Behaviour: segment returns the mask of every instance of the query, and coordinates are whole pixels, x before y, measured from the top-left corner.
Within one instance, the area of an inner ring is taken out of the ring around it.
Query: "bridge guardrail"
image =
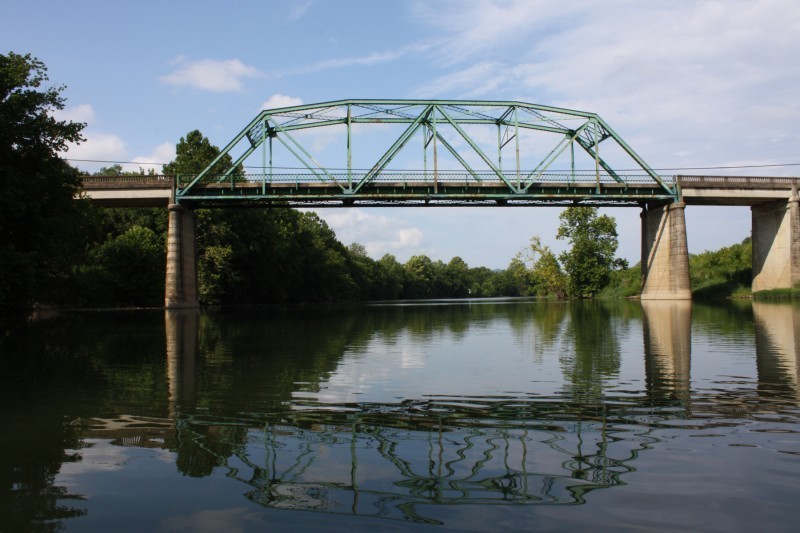
[[[370,179],[371,183],[421,182],[458,183],[468,182],[475,183],[479,181],[496,182],[501,181],[499,176],[493,172],[480,171],[474,174],[464,171],[441,171],[435,172],[431,170],[426,172],[416,171],[381,172]],[[315,174],[308,172],[283,172],[279,173],[253,173],[241,175],[233,178],[233,183],[282,183],[307,182],[333,183],[334,179],[337,183],[358,182],[366,176],[367,172],[333,172]],[[579,183],[594,184],[598,181],[598,174],[591,172],[573,172],[545,173],[533,176],[530,170],[520,172],[519,179],[524,182],[529,182],[533,179],[536,183]],[[622,179],[629,184],[653,184],[652,178],[645,174],[623,174]],[[206,184],[219,182],[230,183],[232,177],[225,178],[207,175],[202,182]],[[618,183],[611,175],[601,171],[599,179],[602,184]],[[517,180],[516,171],[506,171],[505,176],[511,183]],[[181,182],[185,181],[182,177]]]
[[[85,176],[81,177],[84,188],[122,188],[126,187],[139,188],[153,187],[164,188],[171,188],[175,182],[175,175],[125,175],[115,176]]]
[[[771,188],[790,189],[800,185],[800,178],[794,177],[775,177],[753,176],[712,176],[690,175],[678,175],[676,178],[678,183],[681,187],[710,188],[746,188],[750,189],[763,188]]]

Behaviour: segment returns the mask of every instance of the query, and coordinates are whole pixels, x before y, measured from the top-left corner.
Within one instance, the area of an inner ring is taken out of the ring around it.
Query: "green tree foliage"
[[[107,304],[127,306],[133,305],[144,306],[158,306],[164,299],[164,272],[166,268],[166,251],[163,240],[149,228],[133,225],[120,235],[111,236],[104,242],[92,249],[89,254],[90,263],[76,269],[85,304]]]
[[[220,150],[215,146],[198,130],[193,130],[180,140],[176,147],[176,159],[163,166],[163,173],[168,174],[179,174],[189,177],[199,174],[219,155]],[[211,174],[221,173],[232,165],[232,158],[226,153],[211,171]],[[235,174],[240,175],[242,171],[241,167],[234,170]]]
[[[434,297],[434,266],[432,260],[425,255],[414,255],[404,264],[405,276],[405,282],[404,286],[403,297],[413,299],[430,298]]]
[[[400,298],[406,281],[405,271],[402,264],[397,261],[396,257],[390,254],[385,254],[381,259],[376,262],[376,276],[375,299],[385,299],[387,300]]]
[[[522,269],[517,268],[517,277],[524,286],[525,293],[540,296],[551,296],[564,299],[568,294],[569,280],[562,270],[557,258],[549,247],[542,244],[539,236],[535,235],[531,239],[529,246],[518,255],[519,260],[527,264],[530,268]]]
[[[447,264],[444,273],[448,282],[447,288],[448,297],[461,298],[470,296],[470,269],[466,262],[461,257],[455,256]]]
[[[641,278],[642,274],[640,264],[638,263],[632,267],[626,268],[624,265],[611,273],[609,283],[606,287],[599,295],[600,297],[606,299],[637,297],[641,292]]]
[[[708,251],[690,256],[689,262],[693,294],[700,298],[722,298],[749,293],[752,276],[752,243],[749,237],[740,243],[721,248],[715,251]]]
[[[570,294],[574,297],[587,298],[592,297],[608,284],[611,273],[618,265],[615,256],[618,245],[618,239],[615,219],[606,215],[598,215],[598,208],[586,207],[569,207],[559,215],[560,223],[556,238],[568,240],[571,246],[569,250],[562,253],[559,258],[569,279]]]
[[[48,79],[45,64],[29,55],[11,53],[0,56],[0,187],[4,193],[0,197],[0,309],[22,308],[34,302],[58,299],[61,284],[69,274],[71,265],[84,250],[85,204],[74,200],[80,190],[79,173],[57,156],[70,142],[79,142],[84,124],[55,119],[54,112],[64,108],[63,87],[43,88]]]

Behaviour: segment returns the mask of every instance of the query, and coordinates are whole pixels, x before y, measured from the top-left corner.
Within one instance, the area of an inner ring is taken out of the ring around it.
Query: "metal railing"
[[[789,189],[800,185],[800,178],[796,177],[775,177],[753,176],[712,176],[690,175],[676,175],[677,182],[681,187],[708,188],[746,188],[750,189],[765,188],[785,188]]]
[[[149,185],[170,186],[174,183],[175,175],[111,175],[109,176],[82,176],[82,180],[84,187],[97,187],[119,185]]]

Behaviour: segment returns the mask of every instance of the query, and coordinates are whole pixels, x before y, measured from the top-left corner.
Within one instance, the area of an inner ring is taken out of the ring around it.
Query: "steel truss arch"
[[[465,205],[469,204],[516,205],[638,205],[653,201],[671,201],[678,197],[677,187],[657,174],[604,120],[594,113],[513,101],[446,100],[344,100],[262,110],[220,153],[198,176],[181,176],[176,187],[175,202],[197,205],[215,205],[239,202],[266,205]],[[385,133],[388,127],[402,130],[385,145],[368,136],[371,161],[356,168],[353,163],[354,128],[362,132],[369,128]],[[341,134],[340,162],[334,166],[320,163],[320,149],[307,139],[310,133],[334,130]],[[400,155],[408,157],[414,137],[422,139],[423,154],[411,168],[391,168]],[[273,166],[273,156],[279,148],[294,164],[290,166]],[[510,151],[514,147],[513,165],[503,165],[503,153]],[[218,165],[228,155],[233,162],[228,168],[220,169]],[[457,168],[440,168],[443,155]],[[261,148],[261,164],[251,164]],[[247,173],[242,169],[256,167],[257,173]],[[576,160],[588,168],[576,169]]]

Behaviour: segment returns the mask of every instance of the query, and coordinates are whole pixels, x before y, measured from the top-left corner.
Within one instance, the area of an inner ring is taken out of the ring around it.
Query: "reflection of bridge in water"
[[[590,491],[622,485],[643,451],[657,448],[660,439],[653,432],[676,419],[703,425],[715,408],[719,415],[743,420],[762,412],[776,412],[775,404],[791,399],[798,401],[799,310],[753,302],[759,382],[754,396],[721,391],[716,398],[693,396],[691,369],[691,302],[642,302],[645,389],[641,395],[609,394],[582,402],[569,395],[542,397],[520,395],[473,400],[426,397],[390,404],[352,404],[330,409],[286,410],[222,418],[196,412],[199,313],[168,311],[166,319],[170,415],[169,419],[119,418],[114,421],[98,421],[84,436],[115,438],[118,445],[159,446],[178,451],[178,469],[191,476],[203,476],[222,466],[228,476],[247,485],[243,496],[263,506],[436,522],[436,506],[481,505],[581,504]]]

